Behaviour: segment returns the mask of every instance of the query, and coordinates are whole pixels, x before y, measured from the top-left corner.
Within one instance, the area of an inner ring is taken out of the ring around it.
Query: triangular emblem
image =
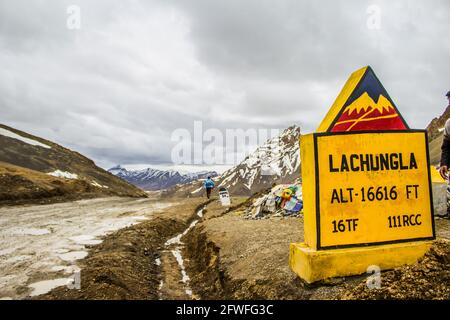
[[[409,130],[408,126],[385,89],[369,65],[357,71],[352,74],[326,116],[318,128],[317,132],[350,132],[392,130]]]

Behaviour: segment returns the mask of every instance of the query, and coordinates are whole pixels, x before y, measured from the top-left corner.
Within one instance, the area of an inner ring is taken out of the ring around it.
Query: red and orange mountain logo
[[[361,96],[346,107],[332,128],[330,132],[357,131],[390,130],[403,130],[407,129],[404,122],[392,104],[387,98],[380,94],[377,103],[372,99],[366,91]]]

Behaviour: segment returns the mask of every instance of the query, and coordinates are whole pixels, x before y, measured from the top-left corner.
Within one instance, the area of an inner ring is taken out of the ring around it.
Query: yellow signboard
[[[431,240],[435,239],[432,195],[427,136],[425,130],[410,130],[393,101],[371,68],[365,67],[353,73],[320,125],[316,133],[300,136],[301,172],[304,210],[304,243],[291,243],[289,262],[291,269],[309,283],[330,277],[362,274],[371,265],[379,266],[382,270],[416,262],[431,247]]]
[[[430,178],[425,131],[389,131],[387,132],[337,133],[331,134],[325,133],[314,134],[314,145],[317,153],[315,159],[316,189],[317,249],[331,249],[433,239],[434,233]]]

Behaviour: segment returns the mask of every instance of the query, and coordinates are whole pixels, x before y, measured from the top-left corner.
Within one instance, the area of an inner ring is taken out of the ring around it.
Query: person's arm
[[[448,169],[450,158],[450,120],[447,120],[445,124],[443,142],[441,148],[441,158],[439,171],[442,177],[446,180],[448,179]]]
[[[439,171],[441,175],[444,179],[448,179],[448,166],[450,158],[450,140],[445,138],[444,137],[443,143],[441,149],[441,156],[440,167]]]

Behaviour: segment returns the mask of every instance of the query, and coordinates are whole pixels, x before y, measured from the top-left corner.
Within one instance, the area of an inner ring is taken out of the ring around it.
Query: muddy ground
[[[303,217],[295,218],[272,217],[268,219],[254,220],[244,220],[243,198],[235,199],[231,210],[223,208],[216,199],[206,205],[205,200],[200,198],[183,200],[169,208],[153,213],[151,219],[120,230],[104,237],[101,244],[91,246],[87,257],[77,262],[81,269],[81,290],[61,286],[35,299],[346,299],[421,298],[428,299],[448,297],[448,242],[439,242],[432,253],[410,269],[399,269],[382,272],[383,286],[380,292],[365,292],[367,275],[327,280],[310,285],[299,279],[288,267],[289,243],[303,241]],[[436,218],[436,228],[438,237],[450,239],[450,220]],[[409,284],[405,286],[399,285],[398,281]]]
[[[125,227],[154,218],[153,212],[169,207],[172,203],[146,199],[112,197],[99,199],[78,201],[47,205],[0,207],[0,298],[22,299],[30,295],[38,294],[55,285],[64,283],[75,273],[78,266],[77,262],[88,254],[89,248],[101,242],[103,237]]]
[[[35,299],[137,299],[144,300],[149,299],[172,298],[172,293],[175,297],[187,298],[181,294],[183,290],[182,285],[170,292],[170,288],[159,288],[162,279],[167,277],[166,283],[172,284],[170,278],[176,279],[178,285],[180,270],[175,263],[172,268],[167,267],[166,274],[161,275],[161,266],[159,262],[163,253],[165,241],[173,235],[182,232],[195,216],[195,212],[202,208],[205,201],[201,199],[192,199],[159,212],[154,213],[151,220],[122,229],[105,237],[102,243],[93,247],[87,257],[78,263],[81,269],[81,290],[71,289],[64,286],[56,288],[47,294],[38,297]],[[168,265],[174,261],[167,260]]]

